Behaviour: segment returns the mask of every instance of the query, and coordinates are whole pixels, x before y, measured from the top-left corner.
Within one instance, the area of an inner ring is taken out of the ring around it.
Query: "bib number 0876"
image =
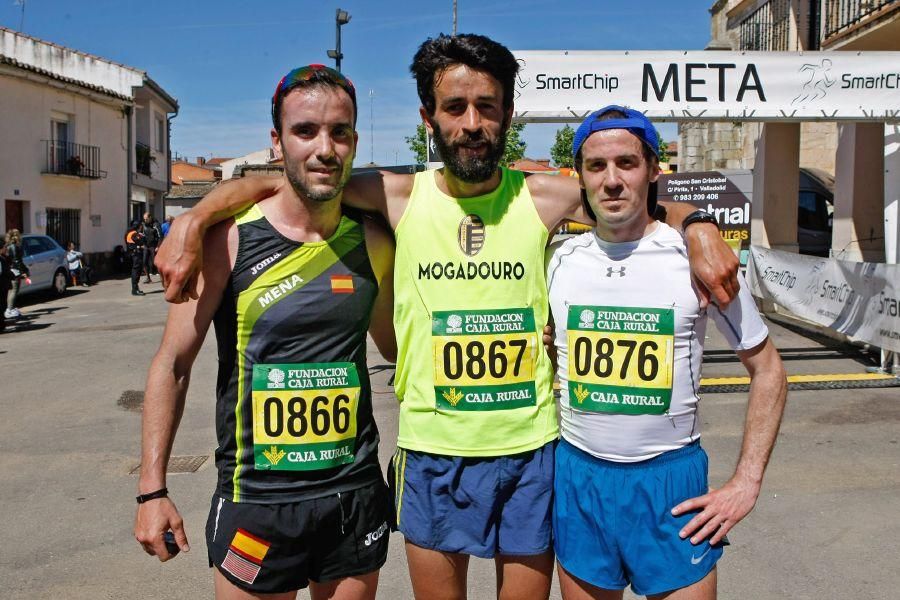
[[[486,348],[482,341],[472,340],[464,344],[453,340],[445,342],[442,353],[444,373],[448,380],[459,380],[464,374],[470,379],[482,379],[488,372],[492,378],[501,379],[506,377],[511,361],[506,349],[511,349],[516,354],[512,360],[512,376],[518,377],[527,346],[527,341],[523,339],[513,339],[508,341],[498,340],[491,341]]]
[[[589,337],[577,337],[574,344],[574,371],[579,377],[591,374],[601,378],[609,377],[615,370],[617,356],[620,361],[617,377],[622,380],[626,379],[631,366],[635,365],[636,373],[641,380],[647,382],[654,381],[659,373],[660,364],[656,353],[659,349],[658,343],[652,340],[638,341],[631,339],[618,339],[614,341],[606,337],[599,337],[593,342]]]
[[[325,436],[333,428],[336,433],[341,434],[348,432],[351,422],[350,398],[345,394],[338,394],[332,404],[326,396],[320,395],[313,398],[311,404],[303,397],[292,397],[285,402],[282,398],[268,397],[263,401],[264,417],[263,425],[266,435],[275,438],[280,437],[286,430],[289,435],[302,438],[310,429],[315,436]]]

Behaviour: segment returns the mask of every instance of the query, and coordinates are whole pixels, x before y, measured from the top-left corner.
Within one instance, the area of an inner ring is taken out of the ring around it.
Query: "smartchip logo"
[[[816,101],[825,97],[829,88],[835,84],[835,78],[831,75],[832,61],[826,58],[817,63],[808,63],[801,66],[799,72],[803,78],[802,88],[800,92],[791,102],[792,105],[805,104]]]
[[[458,230],[458,237],[459,247],[466,256],[474,256],[481,250],[485,242],[485,226],[481,218],[475,214],[468,214],[461,221]]]
[[[533,80],[524,78],[521,74],[527,63],[522,59],[518,59],[520,66],[520,74],[517,75],[516,86],[517,95],[520,95],[519,89],[524,89],[534,83],[535,90],[574,90],[603,91],[612,92],[619,88],[619,76],[604,73],[598,73],[587,71],[579,73],[562,75],[557,73],[543,72],[536,73]]]

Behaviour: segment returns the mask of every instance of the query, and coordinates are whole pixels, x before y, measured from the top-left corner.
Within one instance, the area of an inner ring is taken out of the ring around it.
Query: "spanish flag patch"
[[[332,292],[336,294],[349,293],[354,293],[354,283],[351,275],[331,275],[331,286]]]

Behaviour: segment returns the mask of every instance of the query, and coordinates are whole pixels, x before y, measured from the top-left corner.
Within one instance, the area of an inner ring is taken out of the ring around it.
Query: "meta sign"
[[[579,121],[592,111],[609,104],[619,104],[642,111],[651,119],[670,120],[810,120],[899,121],[900,114],[900,52],[727,52],[717,51],[665,52],[643,51],[630,52],[578,51],[516,51],[515,55],[520,65],[515,94],[515,118],[520,121],[548,122]]]

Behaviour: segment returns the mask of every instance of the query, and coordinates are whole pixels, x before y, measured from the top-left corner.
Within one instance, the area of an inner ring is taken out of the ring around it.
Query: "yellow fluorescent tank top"
[[[557,437],[556,413],[552,393],[552,369],[540,337],[548,316],[548,301],[543,257],[549,232],[540,219],[521,172],[502,169],[500,187],[486,195],[469,198],[452,198],[437,189],[434,170],[417,173],[409,203],[396,231],[395,293],[394,320],[399,348],[395,386],[400,405],[398,446],[406,449],[453,456],[499,456],[532,450]]]

